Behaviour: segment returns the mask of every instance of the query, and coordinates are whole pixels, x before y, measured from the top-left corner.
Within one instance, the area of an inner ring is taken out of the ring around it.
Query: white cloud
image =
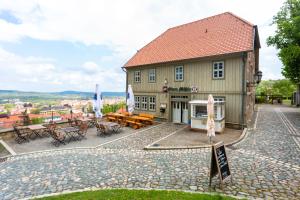
[[[79,70],[68,70],[57,66],[48,58],[21,57],[10,52],[4,50],[0,48],[0,60],[1,82],[1,89],[12,89],[11,86],[15,85],[15,89],[22,88],[29,91],[48,91],[46,88],[51,88],[49,91],[57,91],[68,90],[71,88],[75,90],[88,91],[92,91],[94,88],[96,83],[99,83],[102,90],[109,91],[121,91],[125,90],[124,86],[125,76],[112,69],[101,70],[101,67],[92,61],[84,62]]]
[[[22,38],[27,37],[43,40],[58,40],[76,42],[80,42],[87,45],[96,44],[107,45],[115,52],[113,55],[103,57],[103,59],[108,59],[120,60],[122,64],[139,49],[170,27],[189,22],[220,13],[230,11],[251,22],[258,25],[260,37],[262,45],[261,54],[261,66],[263,66],[264,75],[269,76],[269,71],[273,72],[274,77],[281,77],[280,72],[281,64],[277,57],[274,48],[266,46],[265,41],[268,36],[274,33],[274,27],[269,26],[274,15],[278,12],[284,1],[284,0],[261,1],[261,0],[244,1],[236,0],[205,0],[201,1],[197,0],[166,0],[162,1],[158,0],[114,0],[110,1],[86,0],[45,0],[0,0],[0,10],[7,10],[20,20],[21,24],[12,24],[0,19],[0,41],[9,42],[19,42]],[[78,63],[83,69],[87,73],[97,69],[97,73],[90,75],[86,74],[87,78],[82,76],[81,72],[68,71],[65,75],[58,74],[59,70],[66,72],[56,67],[51,60],[44,60],[29,62],[30,58],[25,58],[13,57],[20,60],[11,60],[12,64],[16,62],[22,63],[23,69],[19,69],[21,73],[34,66],[41,71],[38,74],[46,80],[50,81],[52,75],[56,78],[61,77],[53,83],[62,83],[69,82],[73,85],[78,84],[77,88],[86,89],[86,84],[93,84],[93,78],[99,79],[98,76],[107,75],[107,77],[101,77],[101,80],[115,80],[119,85],[118,89],[124,88],[125,82],[125,78],[114,70],[110,70],[110,66],[102,67],[92,61],[88,61],[84,64]],[[40,73],[45,71],[48,73],[41,75]],[[103,82],[104,86],[109,83]],[[82,80],[81,85],[78,80]],[[275,62],[270,63],[270,60]],[[5,55],[9,57],[12,55]]]

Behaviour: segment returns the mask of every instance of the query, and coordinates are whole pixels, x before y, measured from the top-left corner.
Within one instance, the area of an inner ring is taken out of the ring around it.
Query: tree
[[[261,81],[261,82],[256,89],[256,95],[258,96],[263,95],[261,96],[268,95],[276,95],[286,97],[291,97],[296,88],[295,84],[293,84],[290,80],[286,79],[281,79],[283,80],[267,80]]]
[[[5,103],[4,108],[7,112],[8,113],[12,112],[10,111],[16,106],[13,104],[6,104]]]
[[[294,83],[298,85],[298,92],[300,92],[300,0],[287,0],[284,4],[280,11],[273,18],[273,24],[277,24],[277,29],[274,36],[268,37],[267,42],[268,46],[275,46],[279,51],[279,57],[283,64],[282,74],[289,79]]]
[[[33,108],[35,109],[31,109],[30,112],[30,113],[35,114],[40,114],[41,109],[37,108]]]
[[[283,80],[276,80],[273,85],[273,90],[274,90],[276,94],[282,95],[284,97],[291,97],[293,93],[296,89],[295,83],[294,85],[290,80],[286,79],[281,79]]]

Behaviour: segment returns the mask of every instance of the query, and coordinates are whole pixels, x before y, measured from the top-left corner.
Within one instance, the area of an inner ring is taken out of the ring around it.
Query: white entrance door
[[[181,102],[173,102],[173,122],[176,123],[181,123]]]
[[[182,102],[182,106],[181,104],[182,110],[182,122],[186,124],[188,124],[188,103],[186,102]]]

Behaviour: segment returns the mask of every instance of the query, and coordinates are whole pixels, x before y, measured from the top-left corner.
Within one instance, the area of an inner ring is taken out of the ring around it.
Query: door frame
[[[186,102],[188,107],[188,121],[190,118],[190,105],[188,103],[191,99],[191,94],[189,93],[169,93],[169,106],[170,104],[169,109],[170,107],[169,114],[169,122],[173,122],[173,102]],[[187,98],[172,98],[172,96],[184,96]],[[181,122],[179,123],[183,123],[182,120],[182,112],[181,114]]]

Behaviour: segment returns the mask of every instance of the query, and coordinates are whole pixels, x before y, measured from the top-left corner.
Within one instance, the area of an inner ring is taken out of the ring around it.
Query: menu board
[[[227,158],[224,144],[220,146],[215,148],[215,152],[217,160],[218,167],[220,171],[219,172],[221,176],[222,180],[223,181],[231,175]]]
[[[219,175],[219,177],[222,184],[226,179],[231,178],[231,173],[227,157],[225,147],[223,142],[220,142],[212,146],[211,166],[210,173],[210,186],[211,184],[211,180],[214,176]]]

